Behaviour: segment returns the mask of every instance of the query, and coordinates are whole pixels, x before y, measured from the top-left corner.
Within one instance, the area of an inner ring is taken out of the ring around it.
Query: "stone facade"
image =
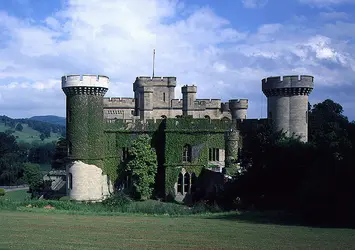
[[[308,95],[312,92],[314,85],[314,78],[311,76],[299,75],[292,75],[294,76],[274,77],[266,78],[262,80],[262,90],[267,98],[267,102],[268,118],[273,121],[273,127],[276,132],[282,130],[289,136],[294,135],[300,137],[301,140],[305,142],[308,140]]]
[[[110,119],[129,119],[133,120],[138,119],[143,120],[150,119],[175,118],[184,115],[189,115],[195,118],[226,119],[231,120],[233,115],[233,119],[246,119],[248,104],[248,99],[234,100],[225,103],[218,99],[197,99],[197,86],[190,86],[186,85],[181,88],[182,99],[175,99],[175,89],[177,80],[176,77],[137,77],[133,84],[134,98],[104,98],[104,117]]]
[[[307,141],[308,97],[313,88],[313,76],[303,76],[268,77],[262,80],[262,90],[268,99],[268,119],[257,120],[247,119],[248,99],[233,99],[223,103],[220,99],[197,99],[197,87],[185,85],[181,88],[183,99],[175,99],[176,77],[137,77],[133,84],[134,98],[104,98],[109,84],[109,78],[105,76],[87,75],[71,75],[62,77],[62,88],[66,96],[68,158],[72,161],[67,167],[67,193],[71,199],[81,201],[100,201],[112,193],[113,189],[112,183],[118,181],[109,179],[117,172],[116,168],[123,160],[132,140],[139,134],[145,133],[155,136],[154,142],[158,161],[158,185],[166,192],[170,192],[170,186],[174,191],[176,199],[181,201],[196,188],[196,179],[201,169],[206,169],[220,178],[225,169],[238,167],[238,155],[244,140],[238,130],[246,131],[261,123],[272,121],[274,130],[284,130],[289,135],[299,135],[302,141]],[[171,183],[171,175],[180,169],[175,181]]]

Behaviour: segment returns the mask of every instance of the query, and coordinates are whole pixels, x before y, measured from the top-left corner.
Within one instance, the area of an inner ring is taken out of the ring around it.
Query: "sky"
[[[16,118],[23,118],[38,115],[52,115],[65,116],[65,95],[61,89],[61,76],[69,74],[95,74],[110,76],[110,87],[106,97],[133,97],[132,84],[137,76],[152,76],[152,51],[156,48],[155,76],[176,76],[178,82],[175,92],[176,98],[181,98],[181,85],[197,85],[197,97],[226,100],[244,98],[249,99],[248,118],[266,118],[266,99],[261,90],[261,79],[271,76],[307,74],[315,77],[315,87],[309,98],[311,105],[329,98],[341,104],[350,120],[355,120],[355,12],[355,0],[147,0],[0,0],[0,114]]]

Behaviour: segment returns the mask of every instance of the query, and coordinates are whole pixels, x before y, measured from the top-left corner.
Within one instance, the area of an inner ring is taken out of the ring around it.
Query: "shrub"
[[[117,192],[119,193],[116,193],[111,196],[103,201],[102,204],[106,207],[116,210],[116,209],[125,207],[131,204],[131,200],[127,195],[122,192]]]
[[[6,192],[5,193],[5,189],[1,188],[0,189],[0,196],[4,196]]]

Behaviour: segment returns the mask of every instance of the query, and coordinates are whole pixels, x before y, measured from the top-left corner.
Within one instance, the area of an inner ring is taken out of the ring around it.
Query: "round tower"
[[[262,90],[267,98],[267,117],[272,120],[274,130],[277,131],[283,130],[287,136],[295,135],[305,142],[308,142],[308,97],[314,87],[314,77],[305,75],[298,76],[297,74],[292,76],[276,77],[269,77],[262,80]]]
[[[229,100],[229,107],[232,117],[233,120],[242,120],[247,118],[248,100],[249,99],[232,99],[234,100]]]
[[[239,131],[235,128],[230,128],[229,130],[225,132],[225,167],[228,172],[228,168],[235,167],[237,163],[238,158],[239,144],[240,136]]]
[[[109,78],[105,76],[87,75],[69,75],[62,77],[62,88],[66,96],[66,134],[68,150],[68,157],[71,161],[72,165],[68,166],[68,191],[71,198],[77,200],[98,200],[102,198],[102,173],[104,153],[103,108],[103,98],[108,89],[109,82]]]

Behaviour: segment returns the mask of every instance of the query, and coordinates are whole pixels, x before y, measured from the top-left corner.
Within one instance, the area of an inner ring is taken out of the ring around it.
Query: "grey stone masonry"
[[[277,131],[283,130],[289,136],[293,135],[300,138],[303,141],[308,141],[308,97],[314,87],[314,77],[306,75],[291,75],[293,76],[275,77],[269,77],[262,80],[262,90],[267,98],[267,117],[272,120],[274,130]]]

